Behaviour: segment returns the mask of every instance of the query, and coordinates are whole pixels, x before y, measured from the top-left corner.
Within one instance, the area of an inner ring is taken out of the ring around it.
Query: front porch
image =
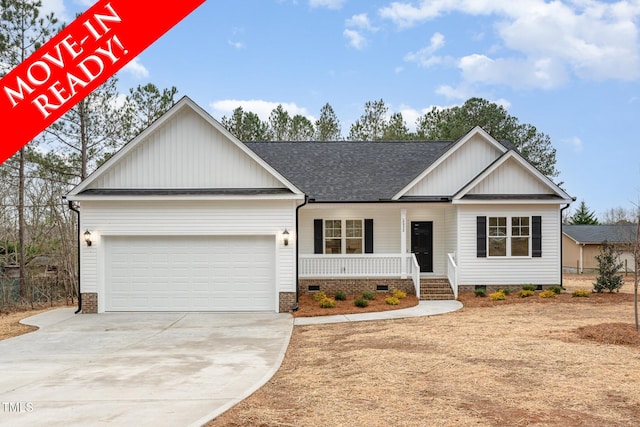
[[[299,276],[303,285],[300,292],[311,292],[320,291],[331,293],[340,290],[350,293],[357,293],[365,290],[374,291],[390,291],[394,289],[399,289],[416,295],[421,299],[429,300],[456,299],[458,295],[457,276],[457,268],[454,254],[448,254],[449,261],[447,277],[421,273],[419,264],[415,254],[409,254],[359,254],[338,255],[322,254],[307,254],[299,256]]]

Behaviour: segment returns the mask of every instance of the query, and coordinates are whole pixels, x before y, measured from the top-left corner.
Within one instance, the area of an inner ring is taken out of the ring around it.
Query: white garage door
[[[274,254],[274,238],[267,236],[206,236],[202,237],[164,236],[141,237],[137,236],[115,237],[106,236],[104,240],[106,260],[105,267],[106,311],[275,311]]]

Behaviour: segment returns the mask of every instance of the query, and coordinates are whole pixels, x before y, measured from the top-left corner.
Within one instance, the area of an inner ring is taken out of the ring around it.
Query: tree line
[[[321,142],[341,140],[354,141],[405,141],[428,140],[456,140],[465,134],[475,126],[480,126],[496,139],[510,142],[535,166],[548,177],[554,178],[559,175],[556,165],[556,151],[549,136],[530,124],[521,123],[517,117],[510,115],[504,107],[481,98],[471,98],[462,105],[446,108],[433,107],[430,111],[418,118],[415,124],[415,132],[410,130],[401,112],[390,113],[389,108],[382,99],[365,103],[363,113],[350,127],[346,137],[342,135],[342,125],[331,105],[327,103],[321,108],[319,118],[314,122],[299,114],[291,115],[280,105],[273,109],[267,121],[262,121],[256,113],[237,107],[230,116],[222,117],[221,122],[232,134],[242,141],[314,141]]]

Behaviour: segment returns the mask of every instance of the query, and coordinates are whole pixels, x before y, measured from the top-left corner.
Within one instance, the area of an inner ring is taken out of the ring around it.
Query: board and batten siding
[[[103,202],[83,201],[81,207],[81,230],[89,230],[92,235],[92,246],[81,245],[82,268],[81,273],[81,285],[83,293],[97,292],[99,296],[99,311],[103,311],[105,290],[104,277],[105,253],[102,239],[111,236],[199,236],[207,235],[246,236],[256,235],[274,237],[276,292],[295,292],[295,238],[291,238],[288,247],[281,244],[282,233],[285,228],[291,231],[295,229],[295,201],[174,201],[170,202],[152,201],[119,201]]]
[[[237,146],[229,141],[227,136],[215,128],[193,110],[185,108],[152,132],[125,156],[107,170],[87,187],[91,189],[119,189],[126,188],[149,189],[215,188],[280,188],[284,186],[262,166]]]
[[[520,205],[516,206],[500,205],[458,205],[458,273],[459,285],[520,285],[524,284],[557,285],[561,284],[560,219],[560,208],[558,204],[552,205]],[[530,216],[542,216],[542,254],[541,258],[527,257],[520,258],[500,257],[477,257],[477,216],[495,217]]]
[[[409,196],[438,196],[453,195],[499,157],[502,153],[493,145],[477,134],[448,156],[442,163],[438,165],[425,177],[405,194]]]
[[[545,194],[550,192],[549,187],[543,184],[539,179],[535,179],[529,171],[528,171],[514,159],[509,159],[480,182],[468,193],[471,194]]]

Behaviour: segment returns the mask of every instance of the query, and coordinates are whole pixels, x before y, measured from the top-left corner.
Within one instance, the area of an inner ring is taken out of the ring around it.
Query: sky
[[[415,120],[433,107],[461,106],[469,97],[481,97],[504,106],[511,115],[549,135],[557,154],[558,181],[569,194],[586,203],[599,217],[611,207],[631,208],[640,201],[640,139],[637,131],[640,120],[640,0],[614,1],[576,0],[571,1],[515,0],[221,0],[209,0],[139,55],[118,74],[120,91],[127,93],[129,89],[150,82],[161,88],[176,86],[179,97],[188,96],[219,120],[239,106],[266,118],[279,103],[292,115],[302,114],[315,121],[323,104],[330,103],[341,122],[343,136],[348,134],[350,125],[362,115],[366,101],[383,100],[392,113],[401,112],[410,129],[415,129]],[[68,22],[95,2],[84,0],[43,0],[43,9],[54,12],[62,22]]]

